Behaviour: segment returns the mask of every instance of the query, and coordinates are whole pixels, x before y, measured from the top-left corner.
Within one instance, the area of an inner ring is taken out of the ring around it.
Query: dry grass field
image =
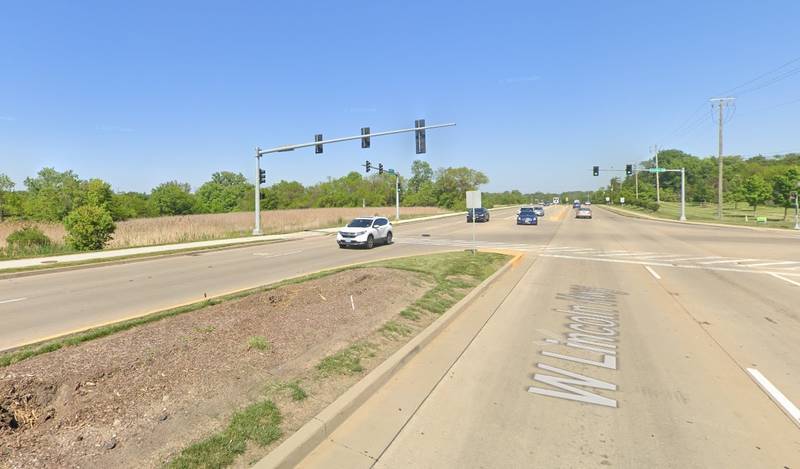
[[[108,247],[113,248],[166,244],[202,240],[217,239],[249,235],[253,227],[253,216],[252,211],[220,214],[206,214],[135,219],[119,222],[113,239]],[[330,208],[275,210],[262,212],[262,229],[265,234],[277,234],[336,226],[354,217],[379,214],[393,218],[395,207],[369,207],[365,208]],[[0,248],[5,247],[5,239],[9,234],[27,224],[39,227],[54,243],[63,244],[65,232],[62,224],[12,221],[0,222]],[[438,214],[447,211],[434,207],[401,207],[401,218],[407,218]]]

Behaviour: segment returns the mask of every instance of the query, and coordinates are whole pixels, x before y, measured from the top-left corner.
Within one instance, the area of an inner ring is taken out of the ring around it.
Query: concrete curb
[[[619,215],[656,221],[676,224],[726,228],[744,229],[754,231],[768,231],[788,234],[797,233],[796,231],[791,229],[764,227],[755,227],[739,225],[715,223],[691,221],[682,222],[677,220],[662,218],[657,217],[617,207],[611,207],[600,205],[596,206]]]
[[[252,467],[259,469],[276,468],[282,469],[294,467],[301,461],[384,384],[407,362],[449,325],[467,306],[501,276],[517,263],[521,255],[517,255],[474,289],[461,300],[425,329],[344,393],[298,430],[291,436]]]

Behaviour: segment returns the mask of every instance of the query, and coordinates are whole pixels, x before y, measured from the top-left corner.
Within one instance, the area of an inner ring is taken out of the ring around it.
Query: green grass
[[[508,255],[493,253],[452,252],[428,256],[420,256],[382,261],[372,265],[377,265],[397,269],[415,272],[427,276],[433,280],[434,286],[412,305],[402,311],[400,315],[406,319],[419,320],[420,313],[427,312],[437,315],[443,314],[466,295],[466,292],[487,278],[509,259]]]
[[[182,451],[180,455],[165,466],[170,469],[221,468],[231,465],[237,457],[246,451],[248,442],[252,442],[264,447],[277,440],[283,435],[280,426],[282,419],[279,409],[272,401],[264,401],[252,405],[233,415],[230,424],[222,431],[188,447]]]
[[[388,321],[379,330],[386,338],[393,339],[407,336],[412,333],[412,329],[408,326],[404,324],[393,321]]]
[[[360,360],[375,356],[374,350],[376,345],[366,342],[358,342],[323,359],[316,367],[319,373],[324,377],[335,375],[350,375],[362,372],[364,369]]]
[[[732,225],[780,228],[794,228],[794,210],[790,209],[787,214],[787,218],[784,222],[784,211],[783,207],[760,206],[754,211],[752,207],[745,203],[739,203],[737,207],[733,203],[723,205],[723,220],[717,219],[717,207],[715,203],[700,204],[696,203],[686,203],[686,216],[688,221],[731,224]],[[665,219],[679,219],[680,213],[680,202],[662,202],[658,212],[645,211],[631,206],[624,206],[625,209],[638,212]],[[767,216],[767,224],[761,223],[756,223],[756,216]]]
[[[249,338],[248,343],[248,348],[263,351],[267,350],[271,348],[271,344],[265,337],[261,336],[254,336]]]
[[[415,308],[411,307],[408,307],[399,313],[401,317],[411,320],[415,321],[419,320],[421,316],[420,314]]]
[[[207,326],[205,327],[195,327],[194,330],[199,333],[205,334],[209,334],[213,332],[216,328],[213,326]]]
[[[299,379],[294,381],[286,382],[278,382],[272,383],[267,386],[265,391],[267,396],[271,396],[275,393],[287,393],[292,400],[297,401],[303,401],[308,397],[308,393],[301,387]]]

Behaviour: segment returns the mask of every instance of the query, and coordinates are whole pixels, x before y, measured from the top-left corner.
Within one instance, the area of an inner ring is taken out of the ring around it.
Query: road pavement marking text
[[[557,299],[571,302],[566,308],[556,308],[556,312],[566,314],[570,322],[567,326],[566,340],[562,341],[548,338],[544,343],[569,347],[573,352],[583,356],[568,355],[544,350],[540,352],[543,356],[617,371],[617,331],[619,318],[616,308],[616,296],[626,293],[613,290],[572,285],[569,292],[558,294]],[[590,404],[616,408],[618,404],[616,400],[585,389],[590,388],[616,392],[617,386],[612,383],[543,363],[537,363],[537,368],[554,374],[534,373],[533,380],[559,390],[530,386],[527,392],[545,396],[582,402]]]

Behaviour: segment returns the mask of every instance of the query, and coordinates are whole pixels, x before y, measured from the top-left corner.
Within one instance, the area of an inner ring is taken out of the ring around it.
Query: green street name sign
[[[666,172],[666,168],[649,168],[648,172],[649,171],[651,173],[659,173]]]

